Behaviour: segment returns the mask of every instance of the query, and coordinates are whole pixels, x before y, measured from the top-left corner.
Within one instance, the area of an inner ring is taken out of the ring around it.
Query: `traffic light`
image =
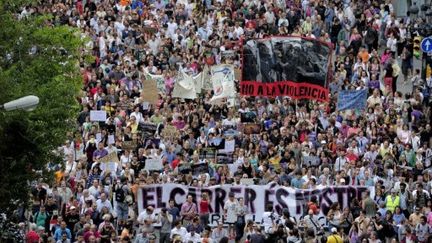
[[[419,58],[421,54],[421,50],[420,46],[421,46],[422,37],[420,36],[415,36],[413,42],[413,56],[416,56],[414,57]]]

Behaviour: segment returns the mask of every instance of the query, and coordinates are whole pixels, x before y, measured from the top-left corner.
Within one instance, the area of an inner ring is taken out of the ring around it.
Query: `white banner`
[[[235,74],[233,65],[218,65],[216,66],[212,66],[211,71],[211,79],[213,87],[214,95],[211,100],[211,102],[217,102],[224,98],[235,97],[235,85],[234,87]]]
[[[369,190],[372,198],[374,195],[374,187],[353,187],[349,186],[339,187],[329,187],[311,190],[304,190],[281,186],[275,184],[269,185],[222,185],[202,188],[185,186],[178,184],[157,184],[143,187],[138,190],[138,209],[140,214],[147,206],[153,206],[158,213],[161,208],[168,207],[170,198],[174,200],[177,207],[181,208],[181,206],[186,200],[187,195],[192,195],[196,203],[201,201],[201,196],[204,191],[210,196],[210,224],[213,225],[218,222],[223,214],[224,203],[228,200],[228,196],[230,192],[234,193],[236,198],[243,198],[246,206],[248,207],[248,214],[246,219],[250,219],[260,223],[265,209],[266,205],[272,205],[275,211],[281,215],[283,209],[288,209],[291,216],[295,217],[298,222],[307,212],[305,212],[307,204],[313,195],[318,198],[320,213],[320,218],[327,214],[331,205],[335,202],[339,202],[342,209],[349,206],[350,202],[355,198],[361,199],[362,193]]]
[[[195,85],[194,80],[191,76],[187,75],[184,71],[180,71],[177,76],[177,77],[172,94],[172,97],[178,98],[189,99],[194,99],[198,96],[196,96],[197,93],[195,89]]]
[[[194,81],[195,89],[196,93],[199,94],[201,93],[203,84],[203,72],[200,73],[192,77],[193,81]]]

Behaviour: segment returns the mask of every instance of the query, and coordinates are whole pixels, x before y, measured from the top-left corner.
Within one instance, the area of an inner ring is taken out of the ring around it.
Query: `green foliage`
[[[28,95],[36,95],[41,99],[37,109],[31,112],[19,111],[6,112],[0,110],[0,199],[0,208],[10,213],[20,205],[28,203],[29,195],[29,184],[32,180],[41,177],[39,170],[46,174],[45,168],[47,163],[56,159],[52,152],[65,141],[67,132],[73,130],[75,125],[75,118],[79,107],[76,98],[83,82],[78,68],[83,42],[77,29],[66,26],[48,26],[50,16],[38,16],[25,19],[19,21],[11,11],[19,9],[20,4],[37,3],[26,0],[14,1],[0,0],[0,104]],[[50,177],[43,173],[42,177]]]

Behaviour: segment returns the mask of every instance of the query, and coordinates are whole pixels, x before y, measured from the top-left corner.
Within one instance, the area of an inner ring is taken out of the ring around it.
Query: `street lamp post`
[[[22,97],[18,99],[8,102],[2,105],[0,105],[0,109],[2,108],[7,111],[20,110],[31,111],[35,109],[39,103],[39,99],[38,97],[33,95],[29,95],[29,96]]]

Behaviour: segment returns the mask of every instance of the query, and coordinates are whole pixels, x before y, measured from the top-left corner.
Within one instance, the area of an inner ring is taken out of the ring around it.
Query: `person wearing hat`
[[[343,241],[341,237],[338,233],[337,228],[333,227],[331,230],[331,234],[327,237],[327,243],[343,243]]]

